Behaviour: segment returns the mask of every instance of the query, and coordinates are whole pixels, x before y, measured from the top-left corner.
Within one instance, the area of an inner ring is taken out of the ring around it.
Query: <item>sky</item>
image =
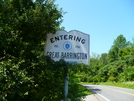
[[[58,7],[63,9],[64,12],[68,12],[67,13],[63,15],[63,21],[61,25],[62,26],[64,26],[66,31],[75,30],[77,30],[90,35],[90,55],[93,53],[101,54],[104,53],[108,53],[109,50],[113,44],[113,42],[121,33],[127,40],[132,42],[132,38],[134,38],[134,0],[56,0],[54,4],[58,4]]]

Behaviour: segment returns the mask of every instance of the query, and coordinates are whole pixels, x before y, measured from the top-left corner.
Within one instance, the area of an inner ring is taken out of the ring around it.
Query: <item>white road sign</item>
[[[89,34],[85,34],[79,31],[75,30],[69,31],[71,32],[67,32],[64,30],[60,30],[56,32],[56,34],[51,33],[47,35],[47,38],[45,46],[45,50],[44,54],[50,56],[53,60],[58,61],[61,59],[63,59],[67,62],[76,63],[83,63],[87,65],[89,65],[89,38],[90,38]]]

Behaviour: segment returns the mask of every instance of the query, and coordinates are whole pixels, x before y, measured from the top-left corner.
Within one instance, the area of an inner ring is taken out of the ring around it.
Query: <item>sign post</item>
[[[49,56],[55,61],[60,61],[58,60],[63,59],[68,63],[75,64],[79,63],[83,63],[87,65],[89,65],[89,38],[90,38],[89,34],[86,34],[76,30],[74,30],[67,32],[64,30],[60,30],[55,33],[57,34],[50,33],[47,35],[47,39],[46,41],[44,54]],[[64,101],[67,101],[68,91],[68,67],[65,68],[64,86]]]
[[[68,67],[63,68],[65,69],[64,72],[65,72],[64,75],[64,101],[67,101],[68,91]]]

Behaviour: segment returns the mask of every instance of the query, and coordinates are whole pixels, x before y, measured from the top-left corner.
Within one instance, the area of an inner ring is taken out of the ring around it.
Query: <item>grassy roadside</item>
[[[81,90],[82,92],[81,91],[82,96],[91,95],[92,93],[85,87],[81,85],[79,85],[80,92]]]
[[[68,98],[71,99],[71,101],[81,101],[82,99],[85,98],[85,96],[87,96],[87,95],[91,95],[92,93],[85,87],[80,84],[75,85],[77,86],[78,89],[75,89],[75,86],[74,89],[72,88],[72,91],[71,90],[69,90]],[[76,92],[75,95],[74,94],[72,95],[72,93],[71,92]],[[69,101],[70,101],[70,100]]]
[[[134,81],[132,82],[133,81],[129,82],[103,82],[95,83],[81,82],[81,84],[93,84],[104,85],[113,86],[125,88],[134,89]]]
[[[103,83],[99,83],[99,85],[107,85],[112,86],[121,87],[125,88],[134,89],[134,82],[119,82],[115,83],[109,82],[101,82]]]

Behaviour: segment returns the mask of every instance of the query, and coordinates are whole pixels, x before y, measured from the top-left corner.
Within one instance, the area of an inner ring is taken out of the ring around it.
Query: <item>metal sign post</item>
[[[65,74],[64,72],[64,101],[67,101],[68,93],[68,67],[65,67],[64,70]]]

